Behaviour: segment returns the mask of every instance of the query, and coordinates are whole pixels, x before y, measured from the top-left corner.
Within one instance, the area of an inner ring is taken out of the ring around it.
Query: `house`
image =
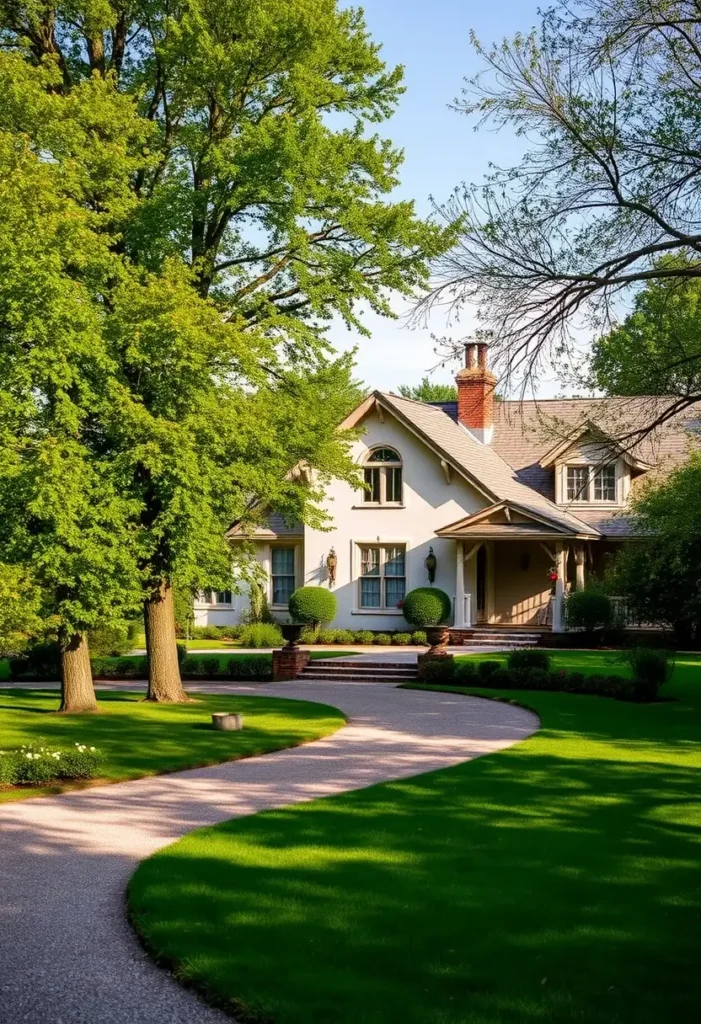
[[[268,601],[274,614],[284,619],[290,594],[300,584],[332,587],[339,605],[334,627],[388,631],[407,628],[400,607],[406,591],[430,583],[426,557],[435,556],[435,585],[448,593],[453,601],[453,626],[467,629],[477,626],[563,630],[565,592],[583,586],[589,573],[602,571],[608,558],[633,531],[626,510],[631,492],[654,473],[665,472],[685,459],[691,435],[680,419],[631,446],[613,440],[638,423],[648,423],[652,406],[661,398],[579,399],[514,402],[495,399],[496,378],[489,369],[487,344],[467,344],[465,367],[457,373],[458,402],[428,404],[381,392],[373,392],[342,424],[363,430],[352,451],[363,471],[365,490],[337,480],[329,487],[326,502],[333,523],[329,532],[284,523],[274,516],[253,537],[268,580]],[[246,594],[204,593],[195,604],[195,623],[220,625],[237,622],[248,603]],[[335,581],[329,578],[329,555],[335,554]],[[233,543],[240,536],[235,526],[229,534]]]

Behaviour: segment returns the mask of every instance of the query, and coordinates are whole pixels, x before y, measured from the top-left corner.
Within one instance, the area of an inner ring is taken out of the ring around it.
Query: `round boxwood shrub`
[[[412,633],[412,645],[423,646],[427,645],[427,637],[425,631],[421,630],[417,630]]]
[[[392,639],[391,634],[380,632],[374,634],[374,644],[383,646],[387,646],[391,645]]]
[[[337,604],[335,596],[329,591],[321,587],[299,587],[290,597],[288,606],[293,622],[309,624],[316,626],[330,622],[334,619],[337,613]]]
[[[572,592],[568,597],[565,606],[565,613],[568,627],[582,629],[590,639],[596,630],[607,627],[611,624],[613,615],[613,607],[610,599],[607,594],[597,587],[592,587]]]
[[[508,667],[513,670],[522,669],[538,669],[549,671],[550,667],[550,659],[549,654],[545,650],[534,648],[517,648],[510,652],[507,659]]]
[[[402,609],[405,619],[412,625],[423,628],[437,626],[443,622],[449,617],[451,610],[451,601],[447,594],[438,588],[430,587],[421,587],[410,591],[404,599]]]

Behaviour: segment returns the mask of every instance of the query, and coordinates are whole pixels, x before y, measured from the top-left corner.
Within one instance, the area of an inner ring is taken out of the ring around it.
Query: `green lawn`
[[[243,1020],[293,1024],[690,1024],[697,1021],[701,999],[701,833],[701,658],[684,656],[665,695],[676,700],[645,706],[586,696],[520,691],[500,694],[527,704],[538,712],[543,726],[531,739],[510,749],[451,769],[227,823],[189,835],[141,864],[130,884],[130,912],[150,948],[181,977]],[[593,668],[598,656],[557,655],[573,666]]]
[[[42,740],[51,745],[67,747],[79,742],[97,746],[105,755],[104,781],[113,782],[251,756],[311,741],[333,732],[346,722],[339,710],[322,704],[283,699],[218,695],[197,695],[196,702],[179,705],[163,705],[144,703],[143,694],[99,691],[98,695],[100,714],[60,715],[54,713],[58,705],[58,691],[31,689],[2,689],[0,693],[0,750]],[[0,802],[77,788],[74,782],[51,787],[33,787],[0,788]],[[212,711],[240,711],[245,717],[242,731],[222,732],[211,729]]]

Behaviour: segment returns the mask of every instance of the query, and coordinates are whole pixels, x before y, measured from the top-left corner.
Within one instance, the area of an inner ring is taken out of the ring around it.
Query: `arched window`
[[[399,455],[394,449],[387,447],[379,447],[372,450],[365,461],[364,476],[365,489],[363,497],[364,503],[378,505],[400,505],[402,501],[403,486],[402,475],[402,461]]]

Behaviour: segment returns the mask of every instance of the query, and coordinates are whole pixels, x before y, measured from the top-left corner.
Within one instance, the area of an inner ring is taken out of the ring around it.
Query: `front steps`
[[[491,628],[486,629],[472,628],[449,628],[451,645],[470,647],[516,648],[538,646],[541,639],[541,634],[506,629],[502,630]]]
[[[353,682],[383,682],[396,684],[417,680],[417,664],[407,661],[354,661],[337,658],[325,660],[312,660],[307,664],[298,678],[309,680]]]

